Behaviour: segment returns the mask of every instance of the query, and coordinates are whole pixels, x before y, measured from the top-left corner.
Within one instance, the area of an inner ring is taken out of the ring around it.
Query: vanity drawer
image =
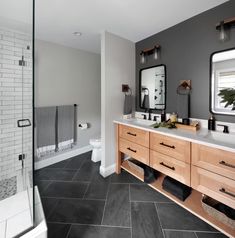
[[[162,135],[155,133],[150,133],[150,149],[167,155],[177,159],[185,162],[190,163],[190,142],[183,140]]]
[[[235,180],[235,153],[230,152],[210,147],[193,143],[192,146],[192,164],[205,169]]]
[[[122,125],[119,125],[119,136],[127,140],[134,142],[138,144],[149,148],[149,132],[147,131],[135,128]]]
[[[195,167],[197,166],[192,166],[191,174],[191,186],[195,189],[231,207],[235,209],[235,181],[231,179],[225,177],[208,171],[201,168]]]
[[[183,183],[189,186],[190,186],[190,165],[186,163],[173,158],[163,154],[150,150],[150,166],[159,171]]]
[[[121,138],[119,138],[119,150],[123,153],[124,153],[137,160],[147,165],[149,165],[149,149],[140,145],[137,144]]]

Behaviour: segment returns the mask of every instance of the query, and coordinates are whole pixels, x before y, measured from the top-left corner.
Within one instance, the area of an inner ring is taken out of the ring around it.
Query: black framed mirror
[[[164,110],[166,107],[166,66],[162,64],[163,65],[158,65],[146,68],[140,70],[140,89],[139,93],[140,101],[140,108],[145,109]]]
[[[235,115],[235,48],[231,48],[233,49],[229,49],[213,53],[210,58],[210,111],[215,114],[231,115]]]

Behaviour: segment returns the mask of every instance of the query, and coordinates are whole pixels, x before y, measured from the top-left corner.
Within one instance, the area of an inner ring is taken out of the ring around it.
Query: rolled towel
[[[163,189],[175,196],[179,199],[183,201],[191,194],[191,188],[168,176],[166,176],[162,184]]]

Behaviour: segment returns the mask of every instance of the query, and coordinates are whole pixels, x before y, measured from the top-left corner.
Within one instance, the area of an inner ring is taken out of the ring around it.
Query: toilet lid
[[[101,138],[97,138],[95,139],[91,139],[90,142],[101,142]]]

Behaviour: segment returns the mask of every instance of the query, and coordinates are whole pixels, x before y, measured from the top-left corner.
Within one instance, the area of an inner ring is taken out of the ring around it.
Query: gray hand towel
[[[74,106],[72,105],[60,106],[58,108],[58,143],[66,141],[73,139],[74,133]]]
[[[37,144],[37,148],[50,145],[55,145],[55,125],[56,111],[56,107],[38,107],[40,108],[36,108],[35,119],[36,130]]]
[[[131,114],[132,112],[132,95],[125,95],[124,104],[124,115]]]
[[[179,118],[189,118],[189,105],[190,95],[186,94],[185,95],[181,94],[178,94],[177,97],[177,113]]]

